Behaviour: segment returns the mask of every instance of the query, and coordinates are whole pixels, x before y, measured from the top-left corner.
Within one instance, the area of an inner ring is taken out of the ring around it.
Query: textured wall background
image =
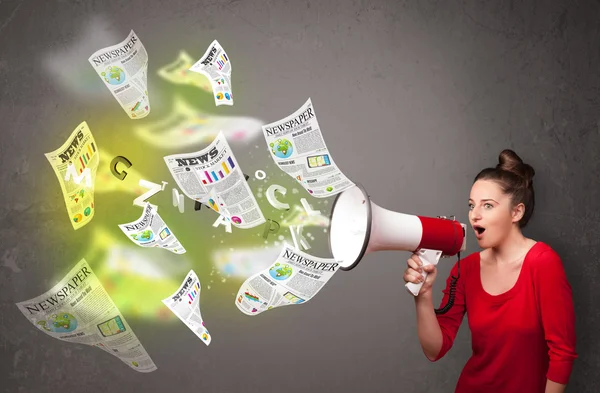
[[[143,147],[130,153],[133,162],[158,162],[161,172],[148,180],[174,183],[160,163],[165,152],[144,148],[131,132],[133,126],[87,63],[87,57],[99,48],[120,42],[133,28],[149,52],[149,87],[153,108],[148,123],[169,113],[171,98],[162,93],[171,88],[156,76],[156,69],[174,59],[181,48],[198,58],[213,39],[218,39],[232,58],[235,107],[214,107],[211,98],[182,90],[200,110],[222,115],[254,116],[268,123],[286,116],[311,97],[330,152],[345,174],[364,185],[374,202],[387,209],[426,216],[455,214],[460,221],[467,222],[467,201],[472,179],[482,167],[495,165],[501,149],[512,148],[536,169],[537,207],[526,235],[552,245],[561,255],[574,291],[579,354],[567,392],[599,392],[600,314],[595,297],[599,295],[600,178],[600,76],[600,8],[597,1],[370,1],[66,1],[0,0],[0,221],[0,385],[3,392],[105,391],[126,392],[204,391],[209,392],[451,392],[470,353],[469,333],[465,322],[449,355],[434,365],[424,358],[417,339],[413,301],[403,288],[402,274],[408,252],[382,252],[370,255],[352,272],[339,272],[311,302],[247,318],[235,308],[231,294],[240,282],[228,282],[210,292],[203,289],[202,312],[214,340],[207,348],[181,323],[163,323],[123,312],[159,370],[147,375],[136,373],[108,354],[87,346],[62,343],[38,331],[20,313],[14,304],[45,292],[83,256],[80,246],[90,241],[91,230],[74,232],[66,220],[57,180],[43,154],[58,147],[80,121],[87,120],[100,145]],[[99,196],[98,203],[124,214],[110,225],[136,219],[141,211],[131,205],[131,195]],[[261,135],[234,150],[248,175],[270,163],[245,153],[265,145]],[[222,232],[211,227],[214,216],[175,226],[175,231],[194,229],[198,238]],[[311,253],[328,258],[325,235],[318,234]],[[168,191],[152,200],[175,218]],[[206,270],[207,256],[200,251],[188,256],[198,268]],[[442,276],[449,274],[450,263],[440,266]],[[468,252],[479,250],[471,237]],[[442,280],[435,283],[440,300]],[[269,175],[280,177],[271,164]],[[254,191],[261,185],[250,181]],[[249,231],[254,237],[262,228]]]

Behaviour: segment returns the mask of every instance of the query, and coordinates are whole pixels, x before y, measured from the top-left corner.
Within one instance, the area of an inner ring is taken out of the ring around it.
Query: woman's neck
[[[527,253],[529,249],[530,240],[523,235],[519,228],[513,227],[508,237],[500,244],[494,247],[490,248],[490,259],[498,264],[511,264],[520,261]]]

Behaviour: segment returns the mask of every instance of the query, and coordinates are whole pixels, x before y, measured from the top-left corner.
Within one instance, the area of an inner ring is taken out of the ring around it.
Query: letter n
[[[145,208],[145,202],[151,197],[164,189],[164,188],[168,183],[163,181],[162,189],[160,185],[141,179],[139,180],[139,186],[150,189],[149,191],[134,199],[133,204],[140,207]],[[149,204],[158,212],[158,207],[150,203]]]
[[[173,206],[178,208],[180,212],[180,213],[184,213],[184,196],[183,194],[179,194],[177,189],[173,187],[172,194],[172,198]]]

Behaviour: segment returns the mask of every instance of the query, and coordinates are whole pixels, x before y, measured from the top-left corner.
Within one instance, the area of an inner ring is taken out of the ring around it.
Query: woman
[[[432,300],[432,287],[437,271],[434,265],[423,266],[418,255],[412,254],[404,275],[405,282],[424,283],[415,299],[417,318],[418,336],[425,355],[431,361],[437,361],[449,351],[466,312],[472,340],[472,355],[464,367],[456,387],[455,393],[483,392],[488,393],[551,393],[564,391],[577,355],[575,351],[575,321],[571,287],[566,277],[560,257],[549,245],[525,237],[521,231],[531,217],[534,209],[533,168],[525,163],[512,150],[503,150],[496,167],[483,169],[475,178],[469,200],[469,220],[482,251],[472,254],[457,262],[446,282],[442,304],[446,305],[450,297],[450,283],[453,276],[457,276],[453,306],[445,313],[435,313]],[[421,272],[427,272],[426,281],[422,281]]]

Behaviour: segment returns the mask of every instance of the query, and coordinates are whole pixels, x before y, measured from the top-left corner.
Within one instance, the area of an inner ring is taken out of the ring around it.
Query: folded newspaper
[[[182,254],[186,252],[185,248],[181,245],[175,235],[162,219],[158,213],[150,203],[146,202],[142,215],[138,220],[125,224],[119,224],[120,228],[127,236],[131,240],[136,244],[142,247],[159,247],[164,248],[176,254]]]
[[[325,144],[310,97],[303,106],[291,115],[281,120],[262,126],[263,133],[274,161],[280,169],[295,179],[314,197],[323,198],[338,194],[354,185],[341,171],[336,165]]]
[[[273,308],[295,304],[302,304],[314,297],[333,276],[338,268],[338,263],[334,260],[314,257],[288,245],[284,245],[279,256],[271,266],[248,278],[241,286],[236,296],[235,304],[240,311],[248,315],[255,315]]]
[[[162,301],[175,315],[207,345],[211,343],[211,337],[203,321],[200,310],[200,302],[201,284],[195,272],[191,269],[179,289],[172,295]]]
[[[148,55],[138,36],[131,30],[127,38],[123,41],[115,45],[101,49],[92,54],[88,60],[111,93],[131,119],[140,119],[146,117],[150,111],[150,106],[147,88]]]
[[[103,350],[116,357],[138,372],[150,372],[156,370],[156,366],[119,310],[110,297],[85,259],[81,259],[79,263],[56,285],[49,291],[35,298],[15,304],[24,316],[35,326],[43,332],[52,337],[67,342],[94,346]]]
[[[228,56],[217,40],[214,40],[200,59],[190,67],[191,71],[203,74],[210,80],[214,96],[216,106],[225,105],[233,106],[233,101],[231,79],[232,66]]]
[[[165,156],[164,160],[171,174],[179,187],[186,196],[192,199],[204,204],[220,214],[231,222],[233,226],[244,229],[256,227],[266,222],[263,214],[223,133],[221,131],[209,146],[197,152]]]
[[[65,143],[60,147],[52,152],[45,154],[57,177],[61,188],[70,220],[75,230],[79,229],[91,221],[95,214],[94,201],[94,188],[99,159],[99,152],[93,136],[85,120],[73,131]]]

